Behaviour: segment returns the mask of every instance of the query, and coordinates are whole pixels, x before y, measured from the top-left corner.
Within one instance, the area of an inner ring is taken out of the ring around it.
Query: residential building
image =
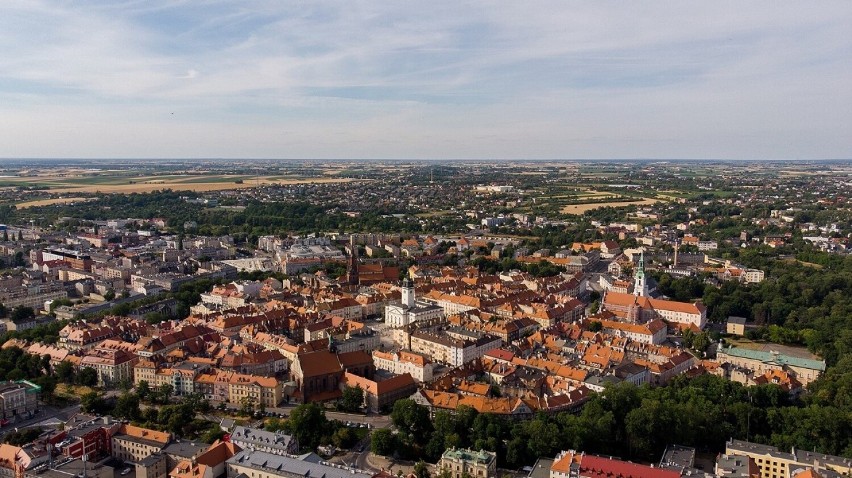
[[[761,351],[730,346],[721,348],[717,351],[717,360],[721,363],[729,363],[735,366],[744,368],[761,375],[769,371],[782,370],[792,374],[802,385],[806,386],[811,382],[817,379],[826,369],[825,361],[795,357],[775,351]]]
[[[602,325],[602,331],[607,334],[619,337],[626,337],[634,341],[651,344],[658,345],[664,342],[667,338],[667,326],[660,319],[655,319],[643,324],[639,324],[620,322],[592,317],[590,320],[598,320]]]
[[[463,449],[450,448],[444,452],[437,466],[438,471],[448,470],[451,474],[452,478],[460,478],[467,476],[474,478],[491,478],[496,476],[496,454],[492,452],[482,450],[478,451]]]
[[[417,389],[417,382],[407,373],[382,380],[373,380],[350,373],[346,372],[343,379],[343,386],[358,387],[364,392],[364,406],[368,412],[379,412],[388,410],[397,400],[410,397]]]
[[[457,367],[470,362],[480,357],[490,350],[502,346],[501,338],[485,335],[475,340],[455,338],[440,332],[418,330],[410,335],[410,346],[412,351],[431,357],[433,361],[442,363]]]
[[[38,410],[38,401],[41,387],[30,382],[21,380],[23,381],[0,383],[0,411],[3,419],[20,418],[27,418]]]
[[[295,438],[282,432],[272,432],[260,429],[241,426],[236,426],[230,434],[230,442],[238,446],[243,449],[250,449],[264,452],[276,455],[294,455],[298,453],[298,444]]]
[[[602,457],[570,450],[561,452],[556,458],[551,466],[549,478],[589,478],[608,477],[655,478],[681,478],[681,472],[624,461],[610,457]]]
[[[411,351],[405,350],[400,350],[395,352],[391,352],[373,351],[372,356],[376,369],[386,370],[396,375],[409,374],[418,382],[427,382],[432,381],[435,365],[428,356]]]
[[[262,451],[243,450],[227,460],[227,478],[235,478],[239,476],[254,478],[372,478],[370,474],[343,467],[336,467],[313,460],[309,460],[288,456],[277,455]]]
[[[80,365],[81,368],[93,368],[97,373],[98,381],[98,385],[105,386],[117,384],[123,382],[132,383],[133,379],[133,367],[138,361],[136,355],[120,349],[113,349],[97,348],[88,352],[82,359]]]
[[[760,470],[760,478],[788,478],[792,476],[792,472],[799,468],[811,468],[818,472],[829,470],[841,475],[849,475],[852,471],[852,460],[846,458],[792,448],[791,452],[784,452],[775,447],[739,440],[731,439],[726,444],[725,454],[731,456],[741,456],[753,459]]]
[[[161,453],[153,453],[135,464],[136,478],[166,478],[169,470],[166,456]]]
[[[162,451],[171,441],[171,435],[167,433],[126,424],[122,424],[112,437],[112,457],[128,462],[139,462],[151,455]]]

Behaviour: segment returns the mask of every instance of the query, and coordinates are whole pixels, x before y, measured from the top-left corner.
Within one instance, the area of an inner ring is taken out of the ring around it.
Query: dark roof
[[[309,377],[333,374],[342,372],[342,368],[337,355],[327,350],[320,350],[312,352],[301,353],[296,356],[304,377]]]

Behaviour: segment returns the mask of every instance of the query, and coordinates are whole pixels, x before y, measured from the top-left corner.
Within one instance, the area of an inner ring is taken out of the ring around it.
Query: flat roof
[[[300,475],[305,478],[371,478],[372,474],[345,468],[328,465],[323,462],[315,463],[305,460],[258,451],[243,450],[226,461],[229,465],[246,467],[258,470],[263,470],[275,475],[284,476]]]
[[[795,357],[775,352],[768,352],[730,346],[719,351],[732,356],[765,362],[774,362],[778,364],[810,369],[814,370],[825,371],[826,365],[824,361]]]

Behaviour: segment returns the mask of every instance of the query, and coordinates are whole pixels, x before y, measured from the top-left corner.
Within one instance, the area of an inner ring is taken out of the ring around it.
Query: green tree
[[[397,448],[397,438],[390,429],[378,429],[373,432],[371,438],[371,450],[373,454],[384,456],[392,456]]]
[[[133,421],[137,420],[141,417],[140,402],[139,398],[136,394],[130,393],[124,393],[116,400],[116,404],[113,411],[113,414],[118,417]]]
[[[89,392],[81,396],[81,410],[86,413],[103,414],[107,413],[108,409],[108,405],[98,392]]]
[[[149,396],[151,392],[150,386],[147,380],[142,380],[136,387],[136,393],[138,397],[142,400],[146,400]]]
[[[3,442],[15,446],[22,446],[32,442],[45,431],[40,428],[30,428],[17,431],[14,431],[6,435]]]
[[[696,334],[692,342],[692,347],[696,352],[702,353],[709,347],[711,342],[709,336],[706,332],[701,332]]]
[[[341,426],[331,435],[331,443],[335,446],[341,449],[346,449],[352,447],[358,440],[358,436],[354,429],[346,426]]]
[[[364,391],[359,387],[354,387],[347,386],[343,389],[342,397],[338,403],[339,410],[352,413],[361,410],[364,400]]]
[[[157,393],[158,399],[161,403],[165,404],[169,403],[171,397],[174,391],[174,387],[170,384],[163,384],[158,387],[158,391]]]
[[[429,436],[432,431],[432,424],[429,415],[429,410],[410,399],[403,399],[395,402],[391,414],[391,418],[394,425],[398,430],[403,430],[407,433],[409,437],[415,437],[416,440],[420,440],[424,437]]]
[[[414,472],[415,478],[432,478],[427,465],[421,460],[415,464],[413,472]]]
[[[315,403],[310,403],[297,406],[291,412],[289,418],[286,423],[286,431],[295,437],[300,447],[304,451],[313,451],[320,443],[329,426],[328,420],[323,409]]]
[[[254,411],[255,399],[252,397],[242,397],[240,405],[240,414],[246,416],[250,416]]]
[[[34,310],[30,307],[22,306],[18,306],[13,309],[9,319],[13,322],[20,322],[32,318],[35,314]]]
[[[55,366],[54,372],[59,381],[63,383],[69,384],[73,383],[75,371],[73,365],[68,361],[63,361]]]
[[[75,381],[79,384],[84,386],[93,387],[97,385],[98,381],[98,375],[96,370],[90,367],[84,367],[77,373],[75,377]]]

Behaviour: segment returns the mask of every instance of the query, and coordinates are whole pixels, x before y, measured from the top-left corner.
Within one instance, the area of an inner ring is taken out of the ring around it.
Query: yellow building
[[[123,461],[136,463],[141,461],[155,453],[161,452],[164,447],[171,441],[171,435],[166,432],[162,432],[126,424],[122,424],[112,438],[112,456]]]
[[[852,473],[852,460],[835,456],[801,450],[793,449],[789,452],[784,452],[774,447],[740,440],[732,439],[726,443],[725,454],[749,457],[755,461],[760,470],[760,478],[790,478],[791,472],[797,469],[808,468],[813,469],[819,472],[827,469],[832,470],[842,475]]]
[[[445,451],[440,460],[437,467],[440,470],[449,470],[453,478],[460,478],[466,474],[473,478],[490,478],[496,476],[496,454],[488,451],[475,451],[467,449],[460,449],[452,448]]]

